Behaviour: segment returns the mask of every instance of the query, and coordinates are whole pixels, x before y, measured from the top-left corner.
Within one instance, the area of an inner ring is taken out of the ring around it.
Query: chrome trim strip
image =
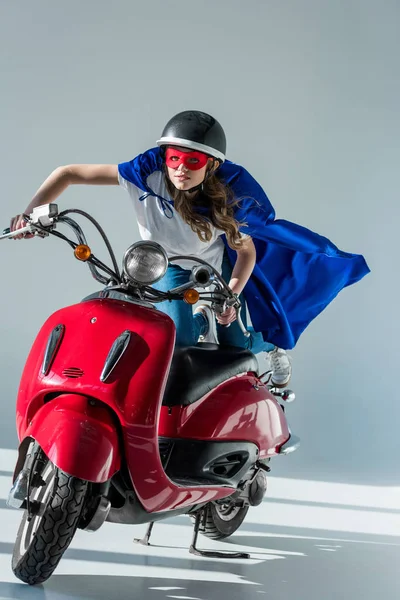
[[[144,306],[148,308],[155,308],[155,305],[148,301],[140,300],[135,298],[127,293],[112,288],[108,289],[105,289],[94,293],[87,296],[82,299],[82,302],[86,301],[107,299],[108,298],[114,300],[119,300],[122,302],[126,302],[141,306]]]
[[[131,332],[128,330],[126,330],[115,340],[109,352],[104,365],[102,372],[100,376],[100,382],[101,380],[104,384],[108,378],[111,374],[120,360],[127,348],[129,344],[131,337]]]
[[[41,372],[43,375],[47,375],[50,369],[52,363],[59,348],[65,329],[65,325],[60,324],[54,328],[49,337],[47,343],[43,362]]]
[[[279,454],[282,454],[286,455],[291,453],[295,451],[299,448],[300,444],[300,438],[291,434],[289,440],[282,445],[279,451]]]

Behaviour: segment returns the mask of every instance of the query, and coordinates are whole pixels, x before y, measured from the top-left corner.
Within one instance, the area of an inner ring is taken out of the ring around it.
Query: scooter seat
[[[216,344],[201,343],[195,346],[176,348],[174,354],[163,400],[163,406],[187,406],[195,402],[221,383],[234,376],[248,372],[258,372],[258,364],[255,355],[244,349],[232,346],[220,346]]]

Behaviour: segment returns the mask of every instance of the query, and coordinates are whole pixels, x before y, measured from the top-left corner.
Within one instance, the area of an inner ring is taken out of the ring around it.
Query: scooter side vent
[[[71,368],[67,368],[62,371],[62,375],[69,378],[73,378],[73,379],[82,377],[84,373],[82,369],[73,367],[69,367]]]
[[[243,467],[246,462],[248,458],[248,452],[243,452],[241,453],[230,454],[223,457],[220,457],[212,463],[209,466],[208,470],[215,475],[219,476],[228,477],[232,477]]]

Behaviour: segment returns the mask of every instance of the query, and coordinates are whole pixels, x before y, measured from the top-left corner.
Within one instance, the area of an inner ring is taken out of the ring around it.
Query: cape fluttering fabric
[[[256,265],[244,291],[245,296],[253,326],[256,331],[261,331],[265,340],[285,349],[293,348],[306,327],[337,295],[344,288],[358,281],[368,273],[369,269],[363,256],[340,251],[330,240],[299,225],[285,220],[275,219],[275,212],[265,192],[252,176],[242,167],[227,160],[217,171],[217,176],[231,187],[235,197],[241,200],[235,208],[235,217],[238,222],[247,224],[239,229],[252,237],[257,251]],[[147,179],[155,171],[162,171],[163,163],[160,148],[153,148],[131,160],[118,166],[120,175],[143,191],[143,197],[151,196],[162,205],[166,218],[172,218],[171,199],[162,197],[148,186]],[[233,265],[236,258],[236,252],[230,249],[224,236],[222,236],[230,259]]]

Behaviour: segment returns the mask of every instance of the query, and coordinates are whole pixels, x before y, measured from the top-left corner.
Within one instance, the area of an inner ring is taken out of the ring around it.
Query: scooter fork
[[[25,501],[28,501],[28,493],[30,485],[31,468],[40,450],[39,446],[34,439],[32,440],[29,445],[23,467],[16,478],[10,491],[6,503],[7,507],[18,509],[24,508]]]

